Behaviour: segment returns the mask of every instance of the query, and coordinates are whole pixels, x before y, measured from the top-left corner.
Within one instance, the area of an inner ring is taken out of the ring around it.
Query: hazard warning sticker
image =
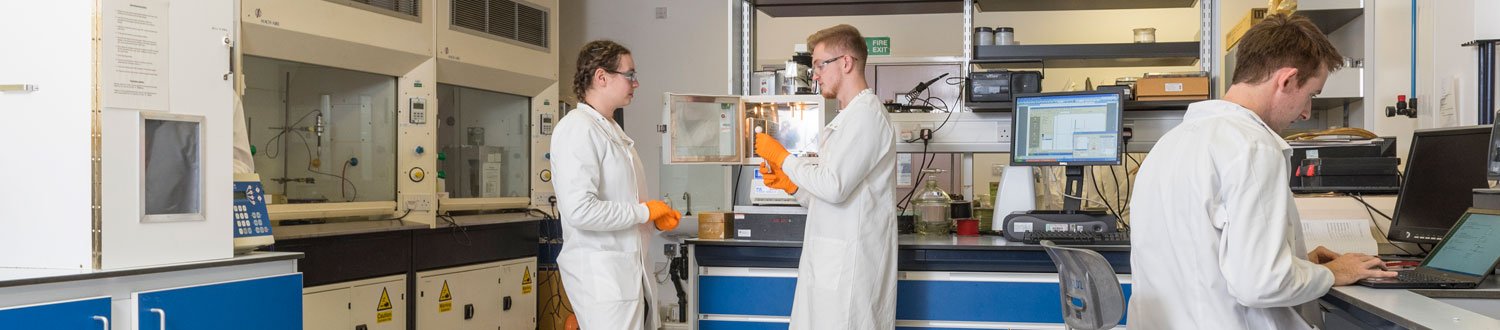
[[[522,289],[522,294],[530,294],[532,290],[533,285],[531,273],[528,266],[523,274]]]
[[[382,288],[382,292],[379,299],[376,310],[376,317],[377,323],[383,323],[392,321],[393,317],[393,306],[387,291],[385,288]]]
[[[447,312],[452,310],[452,296],[449,287],[448,282],[445,280],[444,282],[438,298],[439,304],[438,308],[439,312]]]

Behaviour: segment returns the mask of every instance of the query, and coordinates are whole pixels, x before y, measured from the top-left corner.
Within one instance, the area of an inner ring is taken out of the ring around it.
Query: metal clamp
[[[39,90],[39,86],[34,84],[0,84],[0,93],[7,92],[33,92]]]

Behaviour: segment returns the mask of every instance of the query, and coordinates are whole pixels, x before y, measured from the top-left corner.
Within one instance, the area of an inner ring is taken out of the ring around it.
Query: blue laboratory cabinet
[[[111,306],[111,297],[104,296],[77,300],[56,302],[0,309],[0,327],[7,329],[19,329],[94,330],[110,328]]]
[[[295,330],[302,329],[302,274],[290,274],[270,277],[136,293],[136,318],[139,329],[236,329]]]

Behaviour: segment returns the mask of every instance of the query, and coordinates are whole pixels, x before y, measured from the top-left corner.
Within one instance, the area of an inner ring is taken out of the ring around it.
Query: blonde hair
[[[821,30],[811,35],[807,39],[807,44],[810,49],[816,48],[819,45],[823,45],[827,50],[848,52],[844,55],[850,56],[857,63],[856,68],[863,68],[865,60],[868,54],[864,39],[860,33],[855,27],[845,24],[842,24]]]

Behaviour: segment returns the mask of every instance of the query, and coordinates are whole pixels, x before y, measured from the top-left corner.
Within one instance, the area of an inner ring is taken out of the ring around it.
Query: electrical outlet
[[[435,202],[433,194],[407,194],[403,196],[403,203],[408,210],[417,211],[428,211],[433,210]]]
[[[1010,141],[1011,137],[1010,128],[1007,126],[1001,126],[998,130],[1000,141]]]

